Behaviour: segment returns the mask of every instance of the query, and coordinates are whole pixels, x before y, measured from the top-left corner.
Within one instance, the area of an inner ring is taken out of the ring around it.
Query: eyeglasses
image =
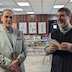
[[[12,19],[14,17],[10,16],[5,16],[5,18],[9,18]]]

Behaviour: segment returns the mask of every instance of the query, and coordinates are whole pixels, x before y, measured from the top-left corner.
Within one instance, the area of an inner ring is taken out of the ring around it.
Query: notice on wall
[[[46,33],[46,22],[38,22],[38,34],[42,34]]]
[[[23,32],[25,34],[27,34],[27,23],[25,22],[20,22],[19,25],[19,30]]]
[[[36,22],[29,22],[29,33],[32,34],[36,34],[37,33],[37,29]]]

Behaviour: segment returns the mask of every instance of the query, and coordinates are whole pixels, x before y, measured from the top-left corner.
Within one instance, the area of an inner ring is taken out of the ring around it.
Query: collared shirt
[[[67,26],[63,28],[62,28],[60,23],[58,23],[59,28],[61,32],[65,33],[69,31],[71,28],[72,30],[72,28],[71,24],[67,24],[69,25]]]
[[[15,40],[16,42],[16,37],[14,33],[10,33],[9,31],[5,31],[2,25],[0,23],[0,54],[1,52],[4,56],[9,57],[10,57],[10,55],[13,51],[13,48],[16,48],[15,47],[15,43],[16,45]],[[10,38],[13,44],[13,47],[12,49],[12,46],[9,40]]]

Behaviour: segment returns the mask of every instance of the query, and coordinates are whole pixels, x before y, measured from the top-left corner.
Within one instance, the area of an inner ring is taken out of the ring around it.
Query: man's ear
[[[71,26],[72,24],[72,14],[70,20]]]

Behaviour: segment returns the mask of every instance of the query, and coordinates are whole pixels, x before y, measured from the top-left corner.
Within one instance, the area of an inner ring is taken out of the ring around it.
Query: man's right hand
[[[55,52],[57,50],[57,46],[53,44],[51,44],[48,48],[48,52],[51,53]]]
[[[52,53],[55,52],[55,51],[60,49],[61,48],[59,43],[56,41],[54,40],[50,42],[48,47],[47,50],[48,53]]]

